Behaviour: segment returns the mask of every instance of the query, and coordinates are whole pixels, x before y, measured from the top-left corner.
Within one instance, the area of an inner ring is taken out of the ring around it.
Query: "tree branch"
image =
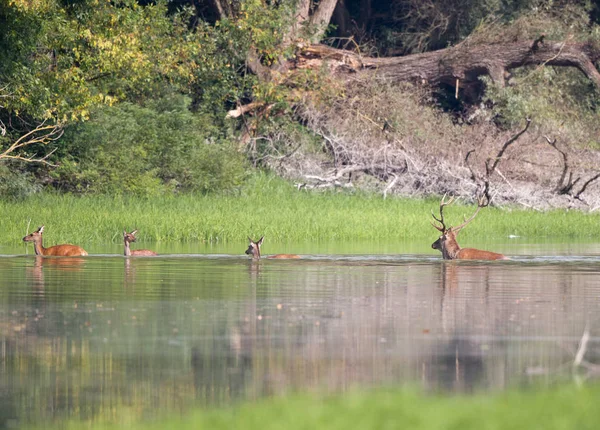
[[[491,159],[486,160],[486,171],[488,178],[495,171],[497,166],[502,158],[504,153],[510,145],[514,142],[527,131],[531,123],[531,119],[527,118],[526,121],[526,125],[524,129],[505,142],[494,159],[493,165],[492,163],[491,167],[489,163]]]
[[[53,166],[53,164],[47,161],[48,157],[56,150],[54,150],[42,157],[38,157],[34,154],[29,156],[20,153],[23,148],[36,144],[41,144],[46,145],[57,140],[62,136],[64,132],[61,126],[57,125],[46,125],[42,124],[21,136],[6,148],[0,152],[0,160],[6,159],[10,159],[28,162],[35,162]]]

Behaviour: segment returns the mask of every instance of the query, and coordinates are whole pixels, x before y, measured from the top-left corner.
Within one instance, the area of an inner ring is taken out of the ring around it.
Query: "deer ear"
[[[258,246],[261,246],[264,239],[264,235],[263,237],[261,237],[257,243]]]
[[[131,234],[131,235],[135,236],[137,234],[138,230],[136,229],[132,231]]]
[[[250,244],[254,243],[254,242],[248,235],[247,237],[248,239]]]
[[[41,225],[37,231],[39,233],[43,233],[44,227],[44,225],[42,225],[42,227]]]

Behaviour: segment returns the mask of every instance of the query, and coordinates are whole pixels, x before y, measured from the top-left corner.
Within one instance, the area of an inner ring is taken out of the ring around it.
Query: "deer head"
[[[23,241],[28,242],[34,242],[41,241],[44,228],[44,226],[43,225],[38,228],[38,230],[24,237],[23,236]]]
[[[490,202],[483,196],[478,197],[478,207],[472,216],[467,219],[465,218],[463,223],[455,227],[448,227],[445,222],[443,212],[444,207],[453,203],[455,198],[452,198],[446,203],[446,193],[441,200],[439,210],[440,216],[439,218],[434,215],[432,210],[432,216],[439,225],[431,221],[431,223],[437,230],[441,232],[441,236],[432,244],[432,248],[439,250],[442,254],[444,259],[455,259],[458,253],[461,249],[456,240],[458,233],[474,219],[482,208],[488,206]]]
[[[127,243],[128,243],[136,242],[136,235],[138,231],[137,228],[135,231],[134,229],[131,233],[127,233],[127,232],[125,229],[123,232],[124,241]]]
[[[253,258],[258,259],[260,258],[260,246],[261,246],[264,239],[264,236],[259,239],[259,240],[255,242],[249,236],[248,238],[249,242],[249,246],[247,250],[246,249],[245,254],[249,255]]]

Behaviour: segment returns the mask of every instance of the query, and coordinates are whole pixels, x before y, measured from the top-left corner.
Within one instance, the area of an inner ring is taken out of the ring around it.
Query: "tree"
[[[187,26],[187,14],[168,16],[166,4],[160,2],[142,7],[134,0],[64,2],[57,0],[42,0],[34,2],[23,0],[0,0],[0,78],[0,118],[3,137],[0,141],[0,159],[14,159],[29,162],[48,162],[48,155],[30,155],[41,149],[39,144],[48,144],[60,138],[64,125],[88,119],[91,110],[100,105],[111,105],[123,100],[143,100],[165,91],[165,87],[186,89],[193,74],[193,62],[188,61],[195,46]]]
[[[236,16],[235,9],[223,7],[225,0],[214,0],[223,19],[235,21],[238,26],[254,32],[246,52],[246,64],[262,83],[287,85],[293,79],[281,73],[308,70],[326,70],[338,79],[370,78],[375,76],[386,77],[396,81],[412,81],[436,86],[443,85],[455,88],[456,96],[480,98],[482,86],[480,78],[485,75],[489,76],[494,84],[504,87],[506,78],[512,69],[528,66],[552,66],[575,67],[584,73],[596,86],[600,88],[600,75],[594,64],[600,57],[600,44],[593,40],[575,41],[571,35],[561,40],[549,40],[543,33],[534,39],[513,41],[507,40],[479,41],[468,38],[452,47],[411,55],[387,57],[371,57],[363,55],[357,50],[339,49],[320,43],[333,16],[338,0],[300,0],[291,3],[295,6],[285,10],[279,3],[269,5],[259,1],[243,2]],[[273,11],[279,11],[278,30],[280,37],[267,39],[267,44],[260,44],[265,25],[247,17],[259,15],[272,17]],[[270,104],[268,100],[253,100],[253,104],[232,111],[230,115],[235,116]]]

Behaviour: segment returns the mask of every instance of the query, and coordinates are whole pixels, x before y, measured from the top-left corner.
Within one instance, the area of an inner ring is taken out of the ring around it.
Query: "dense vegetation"
[[[292,429],[344,429],[357,427],[374,429],[393,428],[429,429],[538,429],[553,430],[578,428],[583,429],[595,429],[600,415],[595,404],[599,387],[584,387],[580,389],[565,387],[541,391],[512,392],[474,397],[467,396],[447,397],[419,395],[408,391],[382,391],[331,396],[296,396],[249,403],[230,409],[200,410],[183,418],[175,418],[155,423],[136,423],[129,420],[112,426],[102,423],[90,426],[91,429],[102,428],[158,429],[162,428],[195,429],[200,428],[223,429],[237,428],[254,429],[278,429],[283,426]],[[65,428],[81,428],[81,422],[74,421]]]
[[[345,47],[370,56],[408,55],[463,44],[467,46],[537,38],[541,34],[554,41],[599,40],[598,7],[586,1],[513,0],[509,1],[349,1],[338,4],[324,29],[322,23],[297,23],[297,9],[307,1],[264,2],[257,0],[170,2],[75,0],[0,0],[0,197],[21,199],[43,190],[81,194],[100,193],[153,196],[181,193],[236,193],[257,169],[270,169],[307,187],[356,187],[405,195],[426,195],[447,192],[473,197],[485,160],[497,154],[499,145],[522,128],[525,117],[533,118],[534,125],[519,148],[504,157],[494,177],[499,202],[510,201],[536,206],[541,200],[557,207],[585,203],[594,210],[600,201],[597,183],[598,111],[599,91],[577,69],[536,66],[514,69],[504,88],[483,79],[480,86],[456,97],[454,88],[368,79],[347,83],[321,69],[302,68],[291,70],[286,61],[295,58],[297,47],[307,41]]]

